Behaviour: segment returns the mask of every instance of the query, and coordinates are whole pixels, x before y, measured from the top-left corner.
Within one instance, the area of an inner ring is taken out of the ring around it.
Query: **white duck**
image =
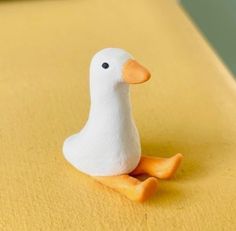
[[[124,194],[129,198],[135,200],[142,201],[150,197],[156,191],[157,185],[157,179],[153,177],[148,178],[142,182],[127,174],[136,175],[144,173],[160,178],[169,178],[174,174],[182,159],[182,155],[178,154],[171,158],[141,157],[141,148],[139,135],[132,116],[129,93],[129,84],[143,83],[150,78],[150,74],[147,69],[142,66],[128,53],[122,49],[114,48],[107,48],[98,52],[92,59],[90,67],[90,86],[91,106],[88,121],[81,131],[65,140],[63,148],[63,152],[66,159],[77,169],[95,178],[102,183],[115,189]]]

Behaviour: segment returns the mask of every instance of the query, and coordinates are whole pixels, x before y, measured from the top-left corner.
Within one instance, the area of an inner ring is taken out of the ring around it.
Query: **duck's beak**
[[[151,76],[150,72],[144,67],[137,62],[137,61],[130,59],[124,64],[123,71],[123,80],[127,83],[132,84],[136,84],[145,82],[149,80]]]

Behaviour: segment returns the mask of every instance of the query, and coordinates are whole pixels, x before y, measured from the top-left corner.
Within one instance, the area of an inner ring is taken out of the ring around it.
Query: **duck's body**
[[[77,134],[68,138],[64,144],[64,153],[67,160],[71,162],[71,164],[85,173],[96,176],[108,176],[125,174],[129,173],[135,169],[140,161],[141,151],[139,135],[133,120],[130,108],[129,91],[128,87],[124,85],[120,85],[111,93],[111,97],[101,102],[98,97],[92,101],[89,118],[84,128]]]

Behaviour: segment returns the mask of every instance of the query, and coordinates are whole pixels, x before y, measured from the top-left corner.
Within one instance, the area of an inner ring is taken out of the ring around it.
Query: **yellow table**
[[[197,231],[202,230],[226,231],[236,230],[236,87],[235,81],[174,0],[111,1],[107,0],[67,1],[60,1],[0,1],[0,14],[1,32],[0,41],[0,223],[0,230],[44,230],[173,230]],[[103,47],[123,47],[132,53],[137,59],[151,70],[153,76],[150,82],[137,86],[132,86],[132,98],[135,118],[142,138],[143,152],[152,155],[167,156],[180,152],[186,156],[183,165],[175,180],[167,182],[161,182],[159,191],[154,198],[143,204],[134,203],[97,183],[74,169],[64,160],[61,152],[63,140],[69,135],[79,130],[86,121],[89,107],[88,76],[88,68],[91,56]]]

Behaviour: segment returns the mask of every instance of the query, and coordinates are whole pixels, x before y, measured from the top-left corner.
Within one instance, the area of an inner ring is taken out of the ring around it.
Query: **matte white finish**
[[[131,106],[130,108],[129,86],[123,80],[122,76],[123,66],[132,56],[124,50],[116,48],[107,48],[100,51],[93,57],[90,67],[90,86],[91,104],[89,116],[87,123],[81,131],[65,140],[63,148],[64,157],[75,167],[86,174],[97,176],[108,176],[129,173],[136,168],[140,160],[141,154],[141,149],[139,135],[132,117]],[[105,62],[109,64],[109,68],[105,69],[101,65]]]

